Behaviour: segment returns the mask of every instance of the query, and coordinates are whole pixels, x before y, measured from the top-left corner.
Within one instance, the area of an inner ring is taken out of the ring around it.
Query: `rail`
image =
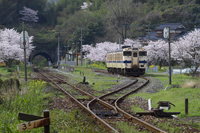
[[[72,99],[81,107],[88,112],[95,118],[93,119],[97,119],[100,123],[106,127],[111,131],[116,132],[114,133],[118,133],[118,131],[116,130],[111,126],[99,117],[93,112],[88,108],[86,107],[74,97],[65,90],[51,79],[45,75],[43,74],[42,73],[40,70],[38,70],[41,74],[49,80],[62,91]],[[93,98],[95,97],[86,92],[82,91],[83,93],[88,94],[86,95],[93,97]],[[78,88],[70,84],[71,87],[76,88],[79,90]],[[100,100],[98,101],[103,101],[101,102],[105,103],[104,101]]]
[[[144,84],[138,87],[132,91],[131,91],[117,99],[114,104],[115,104],[115,106],[119,112],[123,114],[126,118],[131,120],[139,124],[140,125],[145,127],[145,128],[154,132],[161,133],[166,133],[166,132],[146,122],[141,120],[142,119],[138,119],[138,118],[131,115],[120,108],[119,108],[118,104],[124,100],[125,98],[126,97],[131,94],[137,91],[143,87],[147,84],[148,84],[149,80],[148,79],[144,77],[139,77],[144,79],[147,81]],[[111,95],[124,89],[134,84],[139,80],[133,77],[132,78],[136,79],[135,81],[119,89],[109,93],[103,95],[98,98],[101,99],[102,99],[107,96]],[[98,72],[109,73],[104,70],[94,70]]]

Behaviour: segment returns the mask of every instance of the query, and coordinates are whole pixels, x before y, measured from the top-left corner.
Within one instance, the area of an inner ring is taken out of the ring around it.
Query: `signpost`
[[[171,85],[171,54],[170,41],[170,27],[166,27],[165,29],[164,27],[163,34],[164,38],[168,39],[169,45],[169,85]]]
[[[37,116],[28,114],[20,113],[19,112],[18,118],[19,120],[30,121],[25,123],[20,124],[16,125],[18,126],[18,130],[21,131],[29,130],[35,128],[41,127],[44,126],[44,133],[50,133],[49,127],[50,123],[49,112],[49,110],[44,110],[43,113],[44,113],[44,117]]]
[[[50,125],[50,118],[45,118],[37,120],[24,123],[20,124],[18,124],[18,130],[21,131],[30,130],[31,129],[40,127]]]

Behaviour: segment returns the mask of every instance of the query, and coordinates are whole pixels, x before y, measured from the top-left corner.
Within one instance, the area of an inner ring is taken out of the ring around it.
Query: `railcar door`
[[[139,61],[138,56],[138,51],[133,51],[132,62],[132,68],[138,68],[138,64],[139,66],[138,62],[139,62],[138,59]]]

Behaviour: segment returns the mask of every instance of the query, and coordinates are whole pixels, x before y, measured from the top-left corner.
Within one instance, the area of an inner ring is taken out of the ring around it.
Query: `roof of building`
[[[181,29],[185,29],[185,27],[180,23],[163,23],[165,24],[161,24],[156,30],[162,30],[167,27],[170,27],[170,30]]]

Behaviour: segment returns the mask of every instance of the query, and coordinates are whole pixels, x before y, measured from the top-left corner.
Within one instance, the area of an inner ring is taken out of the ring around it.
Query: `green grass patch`
[[[192,81],[190,80],[197,82],[198,80],[198,78],[196,77],[187,76],[183,74],[172,74],[171,80],[171,84],[174,84],[182,86],[186,81]],[[143,76],[150,77],[148,76],[153,77],[159,79],[164,85],[165,86],[169,86],[169,79],[168,74],[146,74]]]
[[[25,121],[18,120],[18,114],[19,112],[24,113],[26,113],[34,115],[43,116],[43,110],[44,110],[48,109],[49,103],[51,103],[54,99],[54,92],[50,91],[47,87],[45,82],[41,81],[29,81],[27,82],[22,84],[20,89],[12,88],[5,90],[2,87],[1,90],[3,90],[1,97],[2,99],[2,103],[0,103],[0,132],[5,133],[18,133],[17,124],[25,123],[23,122]],[[77,110],[65,112],[64,110],[54,109],[56,110],[50,110],[51,125],[50,126],[50,132],[54,133],[55,132],[63,133],[68,132],[75,133],[79,132],[88,133],[93,133],[106,132],[103,128],[97,127],[95,122],[86,115]],[[28,131],[23,131],[26,132],[39,133],[44,132],[44,128],[40,127],[42,128],[38,128],[32,129]],[[49,93],[45,92],[49,91]]]
[[[194,77],[186,76],[182,74],[176,74],[172,75],[172,83],[176,85],[169,85],[168,84],[168,76],[167,74],[163,75],[153,74],[145,74],[145,76],[150,76],[158,79],[167,87],[166,90],[161,90],[157,93],[140,93],[134,94],[128,97],[134,98],[133,97],[139,96],[146,99],[150,99],[151,97],[152,104],[152,108],[157,108],[158,102],[161,101],[169,101],[177,106],[175,107],[171,106],[171,109],[165,112],[181,112],[181,114],[177,116],[182,117],[187,117],[200,116],[200,101],[199,103],[200,97],[200,90],[199,88],[195,88],[187,87],[189,88],[184,88],[185,84],[189,81],[194,81],[197,85],[199,81],[200,82],[198,78]],[[188,98],[189,102],[189,113],[187,116],[185,113],[185,99]],[[175,86],[179,88],[172,88]]]
[[[89,82],[90,86],[91,84],[92,89],[99,91],[103,90],[101,89],[105,90],[109,88],[111,88],[112,85],[116,85],[120,83],[121,82],[117,82],[117,77],[103,76],[103,74],[98,74],[92,71],[91,68],[79,67],[75,67],[75,71],[73,73],[73,77],[69,80],[76,80],[78,82],[82,82],[83,80],[83,73],[86,78],[86,82]],[[80,74],[81,71],[81,76]]]
[[[140,131],[136,128],[138,127],[136,126],[130,126],[131,123],[132,125],[132,122],[130,122],[130,125],[129,122],[118,122],[114,124],[118,125],[116,126],[122,131],[120,132],[127,133],[146,133],[148,132]]]

